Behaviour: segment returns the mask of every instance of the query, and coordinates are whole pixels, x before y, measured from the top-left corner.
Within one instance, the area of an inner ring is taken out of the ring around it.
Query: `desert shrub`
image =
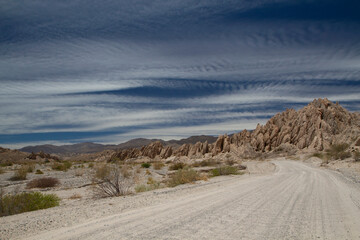
[[[27,171],[28,173],[32,173],[33,172],[35,167],[34,166],[33,164],[30,164],[25,167],[27,167]]]
[[[17,214],[25,212],[54,207],[59,205],[60,199],[56,195],[52,194],[43,194],[39,192],[26,193],[22,193],[13,195],[6,195],[2,192],[0,195],[0,216],[5,216]]]
[[[155,170],[159,170],[163,168],[164,167],[164,163],[163,163],[159,161],[154,163],[154,168]]]
[[[217,168],[216,168],[211,171],[212,176],[231,175],[238,174],[238,169],[234,167],[230,166],[222,166]]]
[[[322,159],[325,157],[323,153],[319,152],[317,152],[315,153],[310,156],[315,157]]]
[[[75,172],[75,176],[79,176],[78,177],[83,175],[85,172],[85,170],[81,168],[80,169],[76,169]]]
[[[349,145],[345,143],[340,143],[342,144],[334,144],[329,147],[331,148],[326,151],[327,155],[330,159],[341,159],[341,160],[345,159],[349,157],[351,157],[351,153],[349,151],[345,151],[348,149]]]
[[[12,166],[13,164],[13,163],[9,161],[4,161],[6,162],[2,162],[0,165],[2,167]]]
[[[226,165],[233,166],[235,163],[236,162],[232,159],[229,158],[225,161]]]
[[[173,164],[169,167],[169,170],[177,170],[182,169],[186,167],[186,166],[187,165],[182,162],[178,162]]]
[[[106,164],[100,164],[95,167],[95,178],[100,179],[101,179],[101,180],[105,178],[109,175],[110,169],[110,167]]]
[[[151,164],[149,163],[143,163],[140,165],[144,168],[150,168]]]
[[[43,174],[43,172],[39,169],[37,169],[35,173],[36,174]]]
[[[0,166],[0,174],[3,174],[5,172]]]
[[[94,167],[94,163],[89,163],[88,166],[88,168],[93,168]]]
[[[219,163],[219,162],[212,158],[207,160],[196,162],[191,166],[195,167],[202,167],[211,166],[218,165]]]
[[[357,149],[353,154],[354,159],[357,163],[358,162],[360,161],[360,153]]]
[[[15,181],[26,180],[27,175],[28,171],[28,167],[27,166],[23,166],[21,167],[15,171],[14,175],[8,180]]]
[[[132,189],[134,183],[132,178],[126,178],[122,175],[120,166],[115,166],[111,168],[110,168],[106,175],[101,177],[96,183],[95,188],[95,196],[98,197],[111,197],[127,195],[131,193],[131,187]]]
[[[149,170],[148,168],[146,171],[146,175],[152,175],[150,171]]]
[[[44,178],[40,178],[34,179],[27,183],[26,187],[29,188],[43,188],[54,187],[59,184],[60,184],[59,180],[57,178],[49,177],[42,177]]]
[[[175,172],[176,173],[172,175],[168,182],[168,186],[170,187],[174,187],[181,184],[191,183],[201,179],[200,175],[195,170],[188,168],[183,168],[185,169],[180,169]]]
[[[80,194],[76,193],[75,193],[68,198],[73,200],[76,199],[81,199],[82,197]]]
[[[124,178],[130,178],[132,176],[131,169],[128,165],[123,165],[120,170],[121,173]]]
[[[61,163],[57,162],[54,162],[52,166],[51,166],[53,170],[60,171],[66,171],[71,168],[72,164],[72,163],[68,161],[65,161]]]

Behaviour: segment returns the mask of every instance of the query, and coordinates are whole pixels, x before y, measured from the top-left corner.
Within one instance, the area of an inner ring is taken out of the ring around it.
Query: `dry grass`
[[[168,186],[170,187],[174,187],[181,184],[192,183],[198,180],[201,180],[201,178],[199,174],[194,170],[189,168],[186,168],[182,169],[178,169],[176,173],[172,175],[168,182]]]
[[[45,178],[40,178],[34,179],[27,183],[26,187],[29,189],[34,188],[45,188],[54,187],[60,184],[59,180],[57,178],[49,177],[43,177]]]
[[[154,163],[154,168],[155,170],[159,170],[163,168],[165,166],[164,163],[163,163],[159,161]]]
[[[73,200],[77,199],[81,199],[82,197],[79,193],[75,193],[68,198],[69,199]]]
[[[177,170],[182,169],[186,167],[186,164],[182,162],[176,162],[178,163],[173,163],[169,168],[169,170]]]
[[[53,170],[60,171],[66,171],[71,168],[72,164],[71,162],[65,161],[61,163],[57,162],[53,163],[51,167],[52,167]]]
[[[9,180],[13,181],[17,181],[26,180],[28,171],[28,166],[24,165],[25,166],[22,166],[18,169],[16,170],[14,174]]]
[[[235,175],[239,174],[238,171],[238,169],[234,167],[230,166],[223,166],[216,168],[211,171],[213,177],[217,176],[226,175]]]

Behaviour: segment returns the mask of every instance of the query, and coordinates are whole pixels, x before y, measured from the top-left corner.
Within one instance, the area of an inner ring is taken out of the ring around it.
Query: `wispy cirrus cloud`
[[[140,136],[174,138],[197,134],[217,134],[254,127],[275,113],[289,107],[299,108],[314,98],[327,97],[333,101],[339,101],[352,111],[360,111],[360,19],[355,9],[360,5],[355,1],[282,1],[268,0],[246,1],[162,1],[82,1],[3,1],[0,5],[0,145],[27,145],[33,142],[49,142],[62,143],[88,141],[116,143]]]

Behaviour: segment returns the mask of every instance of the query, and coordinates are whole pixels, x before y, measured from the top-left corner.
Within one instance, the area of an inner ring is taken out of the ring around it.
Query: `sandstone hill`
[[[316,99],[300,110],[288,109],[284,112],[277,114],[273,117],[263,126],[258,124],[254,131],[250,131],[244,130],[231,136],[223,135],[219,136],[215,143],[202,142],[198,142],[194,144],[186,143],[179,147],[165,146],[159,141],[153,142],[139,149],[131,148],[117,151],[112,157],[113,160],[123,160],[140,157],[147,157],[152,158],[159,157],[164,159],[173,156],[200,157],[210,153],[213,156],[222,153],[232,152],[239,156],[246,157],[258,152],[280,151],[285,148],[316,150],[321,151],[336,143],[344,143],[355,144],[360,141],[360,113],[351,113],[337,103],[333,103],[326,99]]]

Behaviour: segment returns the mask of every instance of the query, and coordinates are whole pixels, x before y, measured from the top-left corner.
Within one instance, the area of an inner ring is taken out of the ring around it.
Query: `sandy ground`
[[[180,186],[170,189],[161,189],[132,196],[99,200],[83,199],[55,208],[0,218],[0,239],[147,239],[360,239],[360,187],[358,182],[346,177],[341,172],[314,167],[299,161],[278,160],[273,162],[249,163],[247,168],[255,174],[214,178],[207,182]]]

